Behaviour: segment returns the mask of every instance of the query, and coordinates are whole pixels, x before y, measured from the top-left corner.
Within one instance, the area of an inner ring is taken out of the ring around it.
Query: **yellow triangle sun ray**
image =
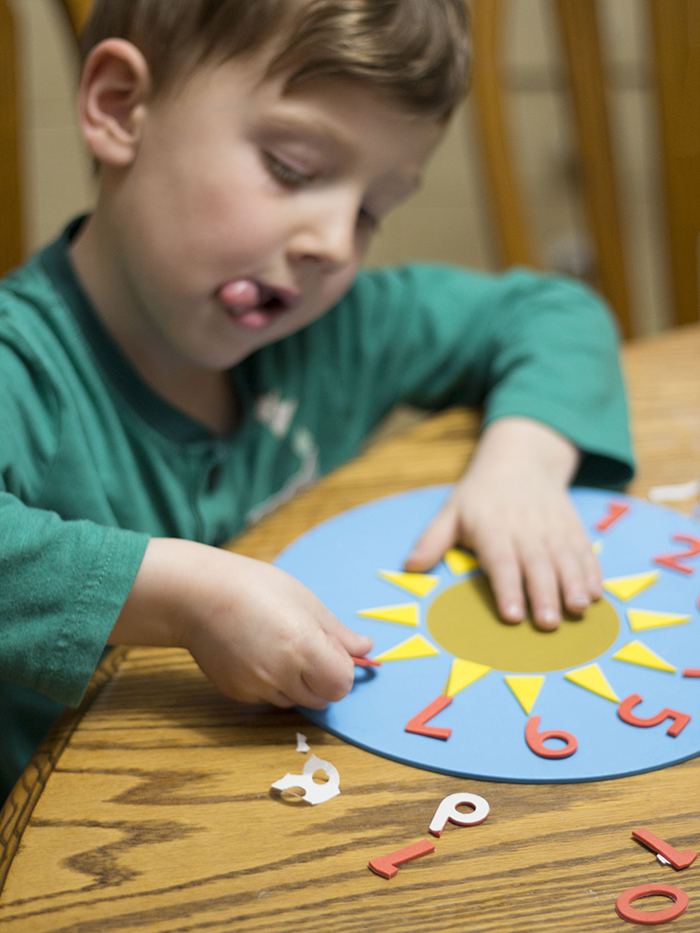
[[[677,668],[671,665],[649,648],[639,641],[635,640],[621,647],[612,657],[618,660],[630,663],[672,673],[676,672]]]
[[[659,571],[648,572],[607,579],[603,581],[603,587],[622,600],[627,600],[641,592],[656,582],[659,577]]]
[[[594,663],[585,667],[570,672],[564,675],[565,679],[581,687],[602,697],[617,703],[621,702],[610,685],[598,664]]]
[[[403,588],[420,597],[424,596],[439,582],[439,577],[432,575],[420,573],[380,570],[378,572],[381,577]]]
[[[458,548],[452,548],[444,554],[444,560],[451,572],[456,575],[468,572],[478,567],[479,563],[475,556]]]
[[[382,661],[399,660],[419,658],[438,655],[439,651],[422,636],[418,634],[397,645],[381,654],[374,657],[373,660]]]
[[[443,692],[446,696],[452,697],[465,688],[486,674],[492,669],[489,666],[470,661],[465,659],[455,658],[452,663],[450,672],[446,686]]]
[[[690,621],[690,615],[659,612],[648,610],[641,610],[629,609],[627,612],[630,628],[634,631],[639,631],[659,627],[686,623]]]
[[[358,616],[407,625],[414,626],[418,626],[419,614],[419,605],[416,603],[407,603],[409,604],[392,605],[359,610],[357,613]]]
[[[504,679],[522,707],[525,713],[529,715],[546,677],[542,675],[505,675]]]

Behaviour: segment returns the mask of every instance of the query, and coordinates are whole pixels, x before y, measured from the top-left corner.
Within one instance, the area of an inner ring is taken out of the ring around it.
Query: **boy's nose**
[[[320,196],[317,202],[311,206],[303,223],[299,225],[290,242],[289,251],[294,260],[312,260],[323,264],[332,270],[346,265],[354,260],[357,252],[357,223],[360,206],[357,197],[347,194],[343,196],[324,199]]]

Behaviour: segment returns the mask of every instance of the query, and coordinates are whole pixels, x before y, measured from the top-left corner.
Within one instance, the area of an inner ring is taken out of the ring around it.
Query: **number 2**
[[[672,536],[672,540],[685,543],[689,545],[688,549],[679,553],[673,554],[660,555],[654,558],[654,563],[688,574],[692,574],[695,569],[682,563],[681,560],[700,555],[700,540],[693,536],[680,534],[676,534]]]

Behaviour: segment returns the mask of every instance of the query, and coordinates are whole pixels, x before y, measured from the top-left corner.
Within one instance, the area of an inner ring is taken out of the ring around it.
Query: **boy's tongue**
[[[261,329],[268,325],[274,315],[273,311],[260,307],[264,299],[261,288],[255,281],[248,279],[238,279],[227,283],[220,289],[219,296],[231,314],[235,317],[236,323],[247,329],[254,330]]]

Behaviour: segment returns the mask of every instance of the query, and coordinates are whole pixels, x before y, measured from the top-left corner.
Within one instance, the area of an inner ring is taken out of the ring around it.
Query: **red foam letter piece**
[[[618,914],[624,919],[630,922],[643,925],[656,925],[668,922],[680,916],[687,908],[689,899],[685,892],[670,885],[664,884],[647,884],[628,889],[617,898],[616,907]],[[671,906],[658,911],[646,912],[633,908],[630,903],[637,899],[649,896],[663,896],[671,898],[674,902]]]
[[[606,530],[623,515],[629,511],[629,506],[622,503],[610,502],[608,508],[608,512],[596,523],[595,528],[601,532]]]
[[[366,657],[360,658],[356,657],[352,657],[355,666],[366,667],[377,667],[381,666],[381,661],[377,661]]]
[[[528,719],[525,732],[525,737],[529,748],[540,757],[551,759],[562,759],[570,756],[577,750],[578,744],[577,739],[571,733],[561,730],[551,730],[539,732],[540,716],[533,716]],[[558,739],[565,742],[564,747],[550,748],[543,744],[547,739]]]
[[[632,831],[632,837],[641,842],[655,853],[659,854],[665,859],[677,870],[682,870],[690,866],[697,857],[698,854],[688,849],[680,852],[667,843],[656,836],[646,829],[637,829]]]
[[[395,876],[398,872],[397,866],[406,862],[423,856],[431,853],[435,851],[435,846],[429,841],[424,839],[405,848],[383,856],[370,860],[368,864],[370,869],[381,876],[389,879]]]
[[[452,698],[445,695],[440,695],[414,717],[409,720],[405,727],[406,732],[422,735],[443,740],[447,740],[451,734],[451,728],[443,728],[427,726],[426,723],[449,705],[451,704]]]
[[[672,536],[672,540],[686,543],[690,546],[685,551],[675,554],[660,555],[654,558],[654,562],[660,565],[688,574],[693,574],[694,568],[681,564],[680,560],[700,555],[700,540],[692,536],[680,534],[676,534]]]
[[[672,723],[666,731],[667,736],[677,737],[680,733],[691,720],[691,715],[668,708],[665,708],[653,717],[641,718],[634,715],[631,710],[644,699],[638,694],[632,694],[623,700],[618,707],[618,715],[620,719],[628,724],[639,727],[652,727],[660,724],[667,719],[673,719]]]
[[[687,668],[683,670],[683,676],[691,678],[700,678],[700,668]]]

